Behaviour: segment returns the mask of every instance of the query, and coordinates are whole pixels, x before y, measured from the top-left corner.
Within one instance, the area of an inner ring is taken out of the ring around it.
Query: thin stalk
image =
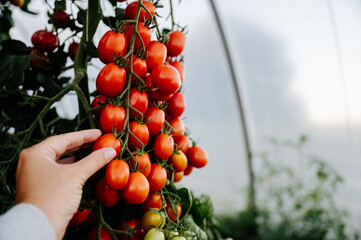
[[[245,115],[244,108],[241,91],[240,90],[240,81],[239,81],[234,67],[230,50],[227,41],[226,37],[217,9],[215,5],[214,0],[209,0],[211,7],[213,11],[219,32],[220,33],[223,45],[225,51],[228,64],[231,74],[235,92],[241,121],[242,131],[245,147],[247,155],[247,163],[249,179],[249,187],[248,204],[251,209],[256,209],[255,194],[255,183],[251,149],[249,136],[247,124]]]

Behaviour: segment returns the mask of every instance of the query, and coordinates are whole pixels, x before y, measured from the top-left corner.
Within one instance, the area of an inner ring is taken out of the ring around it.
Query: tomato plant
[[[160,194],[156,193],[152,193],[154,194],[150,194],[146,200],[142,205],[142,208],[144,212],[146,212],[152,208],[157,209],[161,209],[165,203],[164,196]]]
[[[172,136],[169,135],[164,133],[161,133],[156,137],[154,145],[154,153],[156,156],[157,157],[161,159],[167,159],[172,155],[174,147],[174,141],[172,137]]]
[[[119,106],[115,106],[111,104],[107,104],[103,110],[102,109],[99,119],[100,130],[101,129],[103,133],[111,133],[115,131],[115,130],[119,132],[119,131],[123,129],[125,122],[126,113],[124,108]]]
[[[178,90],[181,85],[181,82],[179,73],[177,69],[170,65],[164,65],[160,64],[155,67],[152,71],[151,75],[152,79],[152,87],[158,89],[155,91],[162,95],[166,95],[173,94]]]
[[[120,239],[125,240],[143,240],[145,235],[144,229],[143,229],[140,221],[136,219],[131,219],[126,221],[121,225],[120,230],[123,231],[127,231],[131,233],[131,235],[125,234],[121,234],[119,235]]]
[[[123,188],[122,193],[124,200],[131,204],[139,204],[144,202],[147,198],[149,194],[149,184],[147,179],[142,173],[138,172],[132,172],[129,177],[128,184]]]
[[[155,67],[164,63],[167,55],[167,50],[166,46],[162,43],[158,41],[152,41],[148,44],[147,49],[147,51],[149,54],[147,58],[146,57],[147,69],[148,72],[152,72],[152,71]]]
[[[180,55],[182,52],[185,46],[185,41],[186,41],[184,33],[180,31],[174,31],[170,33],[169,34],[169,40],[167,44],[166,43],[168,57],[169,56],[174,57]]]
[[[189,149],[187,153],[188,160],[191,165],[197,168],[201,168],[205,166],[207,164],[208,160],[208,155],[206,151],[202,148],[198,146],[194,146],[190,148]]]
[[[74,61],[76,56],[79,45],[79,43],[77,42],[73,42],[69,45],[68,52],[68,56]]]
[[[141,221],[143,229],[147,232],[151,229],[155,227],[156,228],[163,228],[165,224],[166,220],[166,217],[164,212],[159,212],[152,210],[148,210],[143,216]]]
[[[163,167],[156,163],[152,163],[151,166],[151,170],[149,175],[147,179],[148,179],[150,187],[150,191],[151,193],[155,193],[159,191],[165,186],[167,179],[167,175],[166,171]]]
[[[106,32],[100,40],[98,45],[98,49],[97,50],[99,59],[105,64],[112,63],[114,62],[114,56],[117,57],[119,56],[124,57],[126,53],[127,49],[127,41],[126,36],[122,33],[117,32],[113,31],[109,30],[111,31]]]
[[[143,3],[144,7],[148,10],[146,10],[143,8],[142,7],[140,11],[139,20],[140,22],[144,22],[146,21],[155,15],[155,13],[156,9],[154,4],[150,1],[143,1]],[[137,10],[139,8],[139,4],[138,1],[135,1],[131,3],[125,8],[125,15],[126,19],[135,19]]]
[[[105,175],[105,180],[107,185],[112,188],[112,189],[119,190],[126,186],[127,182],[128,184],[130,170],[128,165],[125,161],[116,159],[114,160],[113,160],[107,165]]]
[[[174,152],[170,158],[170,162],[175,171],[178,172],[184,171],[187,167],[187,163],[188,163],[186,155],[181,151],[176,151],[178,152]]]
[[[165,119],[165,115],[164,111],[156,107],[152,106],[150,106],[145,115],[145,120],[148,121],[146,124],[148,128],[150,136],[154,136],[160,133],[161,130],[164,124]]]
[[[134,159],[130,157],[129,164],[131,166],[132,170],[136,170],[140,171],[145,177],[149,177],[148,176],[151,170],[151,160],[148,153],[139,153],[141,154],[137,154],[133,155]],[[135,168],[137,164],[138,168],[136,169]]]
[[[93,100],[90,106],[93,110],[92,111],[95,117],[99,117],[103,109],[103,105],[105,105],[107,101],[107,98],[101,95],[97,95]]]
[[[172,98],[168,100],[168,103],[166,111],[169,116],[173,118],[174,118],[178,117],[182,115],[184,111],[186,106],[186,102],[185,98],[183,94],[179,92],[176,92],[172,97]]]
[[[126,77],[126,72],[124,68],[120,67],[113,63],[108,63],[108,64],[104,66],[102,70],[99,73],[96,80],[96,87],[98,92],[102,95],[109,98],[114,97],[121,93],[124,88]]]
[[[129,97],[129,103],[132,108],[131,108],[129,113],[131,118],[133,118],[135,117],[139,119],[141,118],[141,113],[143,117],[144,116],[148,108],[149,100],[148,101],[148,96],[146,92],[142,92],[136,89],[137,88],[133,88],[130,90]],[[137,111],[133,110],[136,109]],[[136,112],[139,111],[140,113]]]
[[[81,211],[78,209],[76,213],[73,216],[68,225],[69,228],[74,228],[79,226],[83,224],[86,220],[91,211],[91,209],[84,209]]]
[[[121,151],[122,146],[121,142],[111,133],[108,133],[103,135],[99,138],[97,140],[94,144],[92,150],[93,151],[95,151],[102,148],[111,147],[119,154],[120,149]]]
[[[131,134],[129,137],[129,147],[132,149],[137,148],[135,149],[140,149],[148,143],[149,139],[149,132],[147,126],[144,124],[138,123],[137,121],[133,121],[129,123],[129,129]]]
[[[96,195],[99,202],[105,206],[109,207],[114,205],[120,200],[121,196],[121,192],[117,190],[110,188],[106,183],[105,178],[102,178],[98,183],[96,187]]]

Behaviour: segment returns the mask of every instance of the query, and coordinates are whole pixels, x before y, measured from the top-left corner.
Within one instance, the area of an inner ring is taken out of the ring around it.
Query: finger
[[[112,148],[103,148],[94,152],[83,159],[73,164],[74,165],[76,166],[76,170],[81,177],[82,175],[82,179],[84,182],[97,171],[100,169],[113,159],[116,155],[116,151]]]
[[[94,144],[92,143],[87,143],[85,144],[84,144],[81,146],[76,147],[68,150],[64,153],[62,154],[63,156],[69,154],[82,148],[89,148]]]
[[[58,160],[57,163],[60,164],[69,164],[73,163],[77,161],[76,157],[72,156],[74,157],[70,157]]]
[[[65,153],[70,150],[78,148],[84,144],[93,142],[101,136],[100,130],[96,129],[89,129],[91,130],[86,130],[75,132],[68,133],[50,137],[38,144],[33,147],[40,148],[38,147],[48,150],[48,153],[50,153],[52,158],[57,159]]]

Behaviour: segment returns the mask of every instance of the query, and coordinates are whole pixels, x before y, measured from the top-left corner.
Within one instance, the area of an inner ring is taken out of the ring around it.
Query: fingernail
[[[105,153],[104,151],[104,153],[107,160],[110,161],[116,156],[116,151],[112,148],[104,148]]]

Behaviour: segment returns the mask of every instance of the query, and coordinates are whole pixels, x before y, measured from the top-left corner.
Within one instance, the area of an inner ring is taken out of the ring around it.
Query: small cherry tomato
[[[138,154],[133,155],[134,159],[132,158],[130,158],[129,163],[133,170],[134,170],[136,163],[135,165],[135,160],[138,164],[138,171],[139,171],[147,178],[151,170],[151,161],[148,153],[143,153],[142,155]]]
[[[190,175],[193,170],[193,166],[189,164],[188,165],[187,167],[184,171],[184,175]]]
[[[73,42],[69,45],[68,52],[68,56],[74,61],[76,56],[79,45],[79,43],[77,42]]]
[[[58,40],[56,36],[51,32],[45,31],[41,32],[37,35],[37,42],[36,40],[37,46],[36,46],[40,51],[45,52],[53,52],[58,46]]]
[[[152,87],[156,89],[156,92],[162,95],[166,95],[173,94],[180,88],[181,84],[180,76],[178,70],[174,67],[170,65],[158,65],[153,69],[151,74],[152,82]]]
[[[161,159],[167,159],[172,155],[174,147],[174,142],[173,138],[169,135],[164,133],[162,133],[157,136],[157,137],[154,144],[154,153],[156,156],[157,157]]]
[[[164,233],[156,228],[151,228],[153,229],[150,229],[147,233],[144,238],[144,240],[165,240],[165,236]]]
[[[146,92],[142,92],[136,89],[137,88],[133,88],[130,90],[129,97],[129,102],[130,106],[136,109],[140,112],[142,113],[142,117],[144,116],[148,108],[148,102],[149,104],[148,95]],[[140,119],[141,115],[137,112],[131,108],[129,110],[130,117],[134,119],[135,117],[139,119]]]
[[[111,133],[116,130],[118,132],[119,132],[123,129],[125,122],[126,113],[124,108],[119,106],[115,106],[111,104],[107,104],[101,113],[99,119],[100,129],[101,129],[103,133]]]
[[[190,141],[188,137],[189,136],[183,135],[176,137],[176,139],[174,139],[175,143],[177,146],[177,148],[185,154],[187,154],[187,152],[189,148],[190,144]]]
[[[145,236],[145,232],[141,225],[141,223],[139,220],[135,219],[131,219],[126,221],[121,225],[120,230],[123,231],[127,231],[127,230],[133,233],[131,236],[126,234],[119,234],[120,239],[123,240],[143,240],[144,236]]]
[[[31,40],[32,44],[36,47],[38,47],[38,38],[41,33],[46,32],[46,30],[39,30],[35,32],[34,32],[31,38]]]
[[[70,18],[69,14],[64,11],[65,10],[60,9],[56,11],[56,16],[54,19],[54,13],[53,15],[52,13],[50,18],[54,20],[53,25],[58,28],[62,28],[64,29],[68,27],[70,23]]]
[[[170,158],[170,163],[172,164],[173,168],[176,172],[180,172],[185,170],[187,166],[188,163],[186,155],[181,151],[177,151],[179,152],[174,152]]]
[[[182,215],[181,214],[182,209],[180,204],[177,204],[177,206],[174,206],[174,210],[170,204],[167,204],[167,209],[166,207],[168,216],[169,217],[171,221],[176,222],[178,218]]]
[[[157,66],[163,64],[166,58],[167,52],[166,46],[162,43],[157,41],[151,41],[148,46],[146,50],[150,53],[149,54],[146,59],[147,65],[147,71],[150,72]]]
[[[151,171],[147,179],[148,179],[150,187],[150,191],[151,193],[155,193],[162,189],[165,185],[167,180],[167,175],[166,171],[163,167],[156,163],[152,163],[151,166]]]
[[[68,228],[74,228],[79,226],[83,224],[86,220],[91,211],[91,209],[85,209],[82,211],[81,211],[78,209],[76,213],[73,216],[68,225]]]
[[[129,129],[132,134],[129,135],[128,144],[128,146],[132,149],[141,149],[143,143],[144,146],[148,143],[149,139],[149,132],[147,127],[145,124],[141,124],[136,121],[133,121],[129,123]],[[141,143],[135,138],[136,136],[141,142]],[[133,135],[134,133],[135,137]]]
[[[93,152],[99,149],[108,147],[112,147],[117,153],[118,156],[119,152],[122,148],[121,142],[112,134],[114,133],[107,133],[98,138],[94,144],[92,148],[92,150]]]
[[[173,128],[173,137],[175,140],[182,135],[185,129],[185,125],[183,120],[180,118],[179,117],[172,119],[169,123]]]
[[[116,64],[112,63],[107,63],[109,64],[105,65],[99,73],[96,80],[96,87],[99,94],[110,98],[114,97],[118,95],[123,91],[126,79],[126,72],[124,68],[122,67],[118,67]]]
[[[131,204],[139,204],[144,202],[147,198],[149,194],[149,184],[147,179],[142,173],[138,172],[132,172],[129,177],[128,184],[123,188],[122,193],[124,200]]]
[[[137,29],[140,36],[140,37],[138,35],[136,36],[134,44],[134,51],[136,51],[143,46],[140,39],[142,39],[145,49],[146,49],[149,43],[151,38],[151,34],[152,34],[150,29],[146,27],[144,23],[142,22],[138,22]],[[127,39],[128,44],[130,48],[130,46],[132,39],[134,28],[134,24],[126,23],[123,29],[125,30],[124,33]]]
[[[110,232],[106,227],[102,226],[100,232],[101,230],[101,233],[100,240],[113,240],[113,238]],[[97,240],[97,232],[98,226],[96,226],[92,228],[89,233],[88,236],[87,240]]]
[[[172,98],[168,100],[168,104],[166,110],[167,114],[171,117],[174,118],[178,117],[182,115],[184,111],[186,106],[186,102],[185,97],[182,93],[178,92],[176,92],[172,97]]]
[[[113,189],[118,190],[123,189],[121,188],[125,187],[128,182],[130,172],[128,164],[124,161],[122,160],[114,159],[107,165],[105,175],[105,180],[107,185]]]
[[[143,1],[142,3],[149,12],[151,15],[151,17],[145,9],[141,8],[139,18],[139,22],[145,22],[149,19],[155,15],[155,10],[156,10],[155,6],[152,2],[148,1]],[[131,3],[125,8],[125,18],[128,19],[134,20],[136,16],[136,14],[138,7],[139,4],[138,1],[135,1]]]
[[[179,182],[183,179],[184,173],[184,171],[180,171],[182,172],[174,172],[174,180],[173,178],[174,182]]]
[[[179,73],[181,78],[181,82],[183,83],[184,75],[185,74],[184,71],[184,66],[182,62],[176,61],[170,61],[172,62],[168,63],[177,69]]]
[[[156,107],[152,106],[150,107],[149,107],[145,115],[145,120],[148,121],[146,124],[148,128],[150,136],[154,136],[160,133],[161,130],[163,126],[165,119],[165,115],[164,111]]]
[[[105,206],[110,207],[114,205],[120,200],[121,196],[121,192],[117,190],[110,188],[106,183],[105,179],[103,177],[98,183],[96,187],[96,195],[98,200],[101,204]]]
[[[98,118],[100,115],[103,109],[103,105],[105,105],[107,101],[107,98],[101,95],[97,95],[93,100],[91,104],[92,111],[94,116]],[[96,108],[98,109],[93,109]]]
[[[148,210],[143,216],[141,221],[143,228],[146,232],[153,228],[153,229],[157,228],[161,228],[160,229],[164,227],[166,221],[166,217],[164,212],[157,212],[153,210]]]
[[[133,55],[132,61],[132,65],[133,71],[137,76],[144,80],[146,79],[147,71],[147,69],[146,60],[144,60]],[[134,75],[132,75],[131,80],[131,86],[135,88],[140,80]],[[127,74],[129,74],[129,66],[126,67]]]
[[[114,54],[117,58],[120,54],[122,58],[126,55],[127,47],[128,45],[126,37],[123,33],[119,33],[111,30],[108,30],[102,37],[99,42],[98,47],[98,56],[101,61],[105,64],[112,63],[114,62]]]
[[[197,168],[201,168],[205,166],[207,164],[208,160],[208,155],[206,151],[202,148],[198,146],[194,146],[188,149],[187,156],[188,160],[191,165]]]
[[[47,67],[48,65],[49,60],[47,56],[39,50],[34,50],[33,49],[30,53],[30,55],[33,55],[35,51],[35,53],[34,57],[30,62],[30,67]]]
[[[95,225],[97,220],[97,215],[93,212],[95,211],[91,211],[88,216],[84,223],[83,222],[82,227],[90,227]]]
[[[168,56],[174,57],[177,56],[182,53],[182,52],[184,48],[186,39],[184,33],[180,31],[174,31],[170,33],[169,34],[169,40],[166,45],[167,49],[167,52]]]
[[[165,202],[164,198],[161,194],[153,193],[155,194],[150,194],[145,202],[142,204],[142,208],[144,212],[146,212],[151,209],[149,208],[161,209],[163,205]]]

